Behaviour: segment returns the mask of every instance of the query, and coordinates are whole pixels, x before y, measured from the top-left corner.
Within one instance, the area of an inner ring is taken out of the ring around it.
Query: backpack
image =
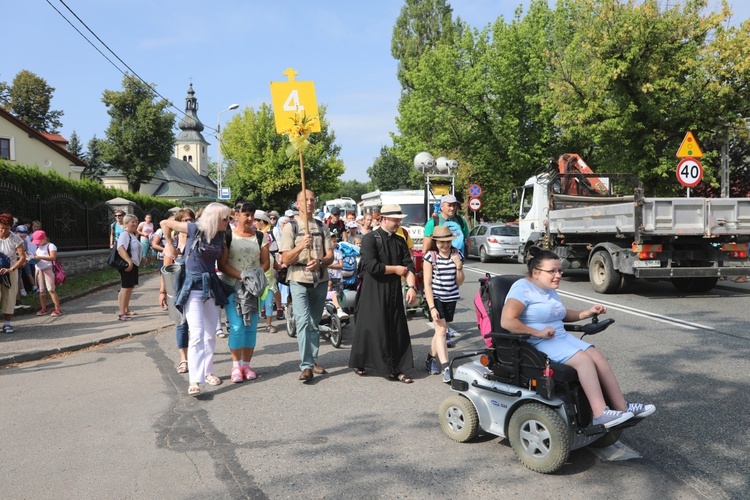
[[[345,288],[350,289],[354,288],[357,282],[359,258],[360,253],[356,246],[346,242],[341,242],[337,245],[342,254],[342,283]]]
[[[66,274],[60,262],[56,260],[53,263],[54,276],[55,286],[59,286],[63,284],[66,280]]]
[[[488,272],[485,276],[479,279],[480,285],[479,290],[474,299],[474,305],[479,332],[488,348],[492,348],[492,339],[484,336],[492,332],[491,313],[491,306],[489,284],[491,277]]]
[[[448,227],[453,235],[452,246],[458,249],[463,254],[465,254],[465,238],[463,230],[465,228],[469,228],[465,220],[461,215],[455,215],[456,221],[443,220],[443,224],[440,224],[440,214],[432,214],[433,228],[442,225]]]
[[[228,227],[225,231],[224,240],[228,250],[231,246],[232,238],[233,237],[232,232],[232,228]],[[265,233],[258,230],[256,230],[256,237],[259,248],[262,248],[262,244],[264,237]]]

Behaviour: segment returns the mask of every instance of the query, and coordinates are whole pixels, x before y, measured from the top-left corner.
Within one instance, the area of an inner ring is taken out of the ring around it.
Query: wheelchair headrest
[[[488,281],[490,297],[490,301],[492,305],[491,309],[490,318],[493,332],[502,333],[511,333],[501,327],[501,320],[502,308],[508,293],[512,285],[517,281],[525,277],[522,275],[504,275],[493,277]]]

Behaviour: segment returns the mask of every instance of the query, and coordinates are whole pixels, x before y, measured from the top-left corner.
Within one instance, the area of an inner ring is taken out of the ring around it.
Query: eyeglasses
[[[551,274],[549,275],[554,275],[558,274],[562,276],[563,274],[563,270],[561,269],[554,269],[548,270],[537,268],[534,269],[547,273]]]
[[[275,216],[269,216],[270,220],[271,219],[277,220],[279,218]]]
[[[181,220],[184,222],[194,222],[194,219],[190,218],[185,218]]]
[[[118,218],[123,217],[123,215],[121,214],[115,214],[115,217]]]

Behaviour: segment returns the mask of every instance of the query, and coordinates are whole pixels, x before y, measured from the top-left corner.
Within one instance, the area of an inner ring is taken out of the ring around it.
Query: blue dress
[[[566,309],[559,297],[556,290],[545,290],[537,286],[527,279],[519,279],[511,287],[506,299],[506,304],[509,299],[515,299],[522,303],[525,308],[518,318],[524,324],[539,331],[548,326],[555,328],[555,336],[547,338],[530,337],[527,341],[548,356],[552,362],[564,363],[578,351],[584,351],[593,345],[583,341],[565,331],[563,320],[566,314]]]

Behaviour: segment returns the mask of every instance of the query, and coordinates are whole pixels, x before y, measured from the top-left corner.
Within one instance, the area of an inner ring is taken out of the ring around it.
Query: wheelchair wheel
[[[285,315],[286,322],[287,326],[287,333],[289,337],[296,337],[296,328],[293,311],[293,307],[291,303],[289,303],[286,308]]]
[[[335,314],[330,317],[330,329],[329,338],[331,343],[333,347],[338,348],[341,346],[343,334],[342,330],[343,328],[340,318]]]
[[[478,416],[473,403],[463,396],[453,394],[446,398],[440,406],[439,415],[441,426],[445,434],[452,440],[463,443],[469,441],[477,436],[478,430]]]
[[[542,473],[552,473],[559,469],[568,458],[570,451],[570,438],[567,425],[561,416],[549,407],[536,403],[529,403],[516,410],[510,419],[508,431],[508,439],[515,454],[526,467],[534,471]]]
[[[611,430],[595,441],[588,446],[596,448],[604,448],[612,445],[616,443],[620,438],[622,433],[622,429],[615,429]]]

